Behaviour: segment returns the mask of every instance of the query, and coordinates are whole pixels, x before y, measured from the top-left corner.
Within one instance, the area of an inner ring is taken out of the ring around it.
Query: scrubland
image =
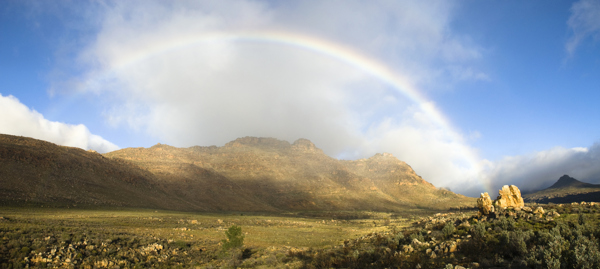
[[[0,268],[49,267],[104,268],[157,267],[262,267],[284,266],[301,267],[304,261],[288,254],[322,249],[338,244],[348,238],[357,238],[370,233],[386,232],[392,227],[405,227],[410,223],[408,216],[430,214],[431,211],[417,210],[405,212],[401,215],[389,213],[365,212],[311,212],[282,214],[232,213],[198,213],[129,209],[66,209],[5,207],[0,209]],[[227,228],[233,225],[240,226],[245,237],[243,248],[225,251],[221,247]]]
[[[598,268],[600,264],[600,252],[598,248],[600,205],[591,203],[558,205],[543,205],[544,212],[506,209],[484,217],[474,211],[439,212],[422,209],[396,213],[368,212],[316,212],[265,214],[232,212],[226,213],[198,213],[129,209],[101,209],[0,208],[0,268],[9,268],[213,268],[487,268],[492,267],[515,268]],[[226,249],[222,247],[226,229],[235,225],[241,227],[244,238],[242,247]],[[528,205],[535,209],[540,205]]]

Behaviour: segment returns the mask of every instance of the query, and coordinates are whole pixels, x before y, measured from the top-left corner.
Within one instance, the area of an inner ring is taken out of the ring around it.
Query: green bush
[[[410,243],[415,239],[416,239],[421,242],[423,242],[426,240],[421,232],[416,232],[411,234],[410,235],[408,238],[409,240],[405,243]]]
[[[514,230],[515,226],[515,221],[514,219],[509,217],[509,218],[503,216],[498,219],[497,224],[501,229],[506,231],[510,231]]]
[[[454,225],[450,222],[449,222],[443,227],[442,232],[445,238],[447,239],[451,238],[455,230],[455,229]]]
[[[240,226],[232,225],[225,233],[227,237],[227,239],[222,240],[223,245],[222,246],[224,250],[227,250],[233,248],[238,248],[242,246],[243,246],[244,235],[242,234],[242,230]]]
[[[510,238],[509,242],[507,246],[509,247],[512,252],[513,255],[519,257],[519,256],[523,256],[527,254],[527,244],[526,242],[530,239],[531,235],[531,233],[522,231],[518,231],[509,233]]]
[[[479,222],[475,224],[474,224],[471,229],[472,229],[472,236],[474,240],[483,241],[486,234],[486,227],[484,223]]]

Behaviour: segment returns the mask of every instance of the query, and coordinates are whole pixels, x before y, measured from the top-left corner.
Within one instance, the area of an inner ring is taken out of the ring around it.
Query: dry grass
[[[361,237],[368,234],[385,232],[407,226],[410,220],[397,214],[372,212],[337,212],[333,213],[311,212],[285,214],[227,213],[200,213],[131,209],[65,209],[0,207],[0,242],[8,247],[0,249],[0,268],[17,268],[28,264],[35,267],[41,265],[31,261],[49,254],[54,249],[65,249],[71,244],[82,254],[78,264],[96,264],[106,261],[116,263],[125,260],[129,261],[128,266],[138,265],[136,258],[143,262],[147,259],[153,262],[140,265],[146,267],[165,266],[162,262],[169,261],[168,267],[191,262],[201,265],[226,266],[230,260],[251,261],[250,267],[270,266],[276,264],[299,264],[300,260],[291,260],[287,254],[292,249],[303,251],[311,249],[323,249],[342,244],[344,240]],[[223,256],[220,245],[225,236],[225,231],[232,225],[240,225],[245,236],[243,248],[251,251],[251,256],[244,259]],[[166,248],[160,253],[141,257],[138,250],[153,244],[160,244]],[[116,251],[113,256],[87,251],[85,244]],[[406,212],[406,216],[414,214],[427,214],[432,212],[420,211]],[[124,254],[119,254],[118,249],[129,249],[130,257]],[[65,254],[59,259],[66,259],[69,255]],[[71,264],[78,259],[70,258]],[[178,252],[180,256],[168,254]],[[28,251],[19,251],[26,247]]]
[[[232,225],[241,226],[246,236],[245,245],[249,247],[280,247],[284,246],[305,247],[320,247],[339,243],[345,239],[387,230],[391,227],[402,227],[407,225],[407,219],[393,217],[391,213],[370,213],[362,214],[361,219],[343,220],[328,218],[324,216],[318,217],[302,217],[297,214],[281,215],[262,215],[238,213],[195,213],[133,209],[129,210],[93,210],[33,208],[0,208],[0,216],[13,220],[13,222],[0,223],[3,227],[7,225],[32,226],[43,224],[59,223],[65,227],[86,226],[104,230],[109,229],[115,232],[131,233],[143,236],[154,236],[166,239],[177,240],[212,242],[216,245],[224,236],[224,231]]]

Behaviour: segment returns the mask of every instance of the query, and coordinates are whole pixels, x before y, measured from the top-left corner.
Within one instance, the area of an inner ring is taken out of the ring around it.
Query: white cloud
[[[77,90],[94,94],[111,104],[104,112],[109,125],[140,130],[162,142],[177,146],[223,144],[241,136],[268,136],[290,141],[307,137],[331,156],[353,158],[368,157],[376,152],[390,152],[410,165],[427,180],[439,186],[451,186],[459,183],[472,184],[478,171],[473,165],[474,150],[465,143],[461,134],[436,123],[420,107],[401,93],[352,66],[315,51],[268,41],[238,41],[226,39],[212,39],[188,45],[178,41],[191,37],[206,36],[216,32],[264,31],[295,32],[347,46],[387,65],[411,80],[412,85],[428,86],[432,91],[435,84],[445,85],[457,80],[486,79],[486,75],[472,65],[482,57],[480,49],[465,38],[456,36],[450,29],[454,7],[451,1],[426,2],[420,1],[287,1],[282,5],[277,2],[233,0],[229,1],[122,1],[108,2],[99,14],[100,27],[97,35],[78,53],[81,65],[87,68],[84,74],[63,85],[77,85]],[[172,49],[162,51],[155,48],[171,43]]]
[[[43,115],[34,110],[29,109],[16,98],[10,95],[5,97],[0,94],[0,133],[23,136],[49,141],[60,145],[76,147],[86,149],[92,149],[102,153],[119,149],[118,147],[99,136],[91,134],[87,127],[81,124],[77,125],[72,125],[59,122],[50,121],[45,119]]]
[[[563,175],[567,174],[570,176],[583,181],[593,183],[600,183],[600,144],[595,144],[588,148],[566,148],[558,147],[548,150],[534,153],[527,155],[506,157],[498,162],[488,163],[487,168],[484,172],[483,176],[490,184],[493,190],[499,189],[502,185],[509,184],[514,184],[524,190],[537,190],[549,187]]]
[[[572,5],[571,10],[571,15],[567,22],[567,24],[571,30],[572,34],[565,46],[569,55],[572,56],[577,48],[583,41],[590,37],[596,40],[600,39],[600,2],[595,0],[580,0]]]
[[[481,189],[482,187],[478,179],[480,168],[475,150],[464,143],[461,137],[457,138],[455,133],[450,133],[432,122],[430,118],[421,111],[413,108],[406,111],[400,116],[385,119],[368,130],[362,149],[362,153],[391,152],[399,159],[407,162],[415,171],[437,187],[448,187],[455,191],[464,192],[470,187]]]

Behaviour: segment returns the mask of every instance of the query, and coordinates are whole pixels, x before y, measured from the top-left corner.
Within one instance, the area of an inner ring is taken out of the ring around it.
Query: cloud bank
[[[34,110],[30,109],[13,96],[0,96],[0,133],[23,136],[49,141],[60,145],[76,147],[84,149],[92,149],[102,153],[119,149],[117,146],[105,140],[99,136],[91,134],[87,127],[81,124],[77,125],[72,125],[64,123],[46,120],[43,115]]]
[[[162,142],[177,146],[220,145],[242,136],[264,136],[293,141],[299,138],[308,138],[330,156],[349,159],[368,157],[377,152],[390,152],[410,165],[427,180],[438,186],[477,185],[477,165],[474,160],[475,152],[460,132],[438,124],[423,110],[423,106],[435,107],[434,103],[416,104],[403,93],[339,59],[299,44],[293,45],[266,40],[237,40],[214,38],[215,34],[258,31],[298,33],[345,46],[387,66],[411,80],[407,83],[432,91],[460,80],[479,80],[488,77],[475,66],[481,57],[481,49],[450,31],[454,7],[451,1],[430,2],[414,1],[288,1],[282,6],[275,2],[234,0],[230,1],[107,1],[99,15],[98,32],[78,54],[79,63],[86,72],[63,85],[76,85],[77,91],[96,95],[111,104],[104,111],[108,123],[116,128],[128,128],[138,130]],[[186,43],[192,37],[203,42]]]
[[[497,162],[487,164],[487,168],[484,172],[485,179],[490,182],[491,190],[498,190],[502,185],[509,184],[515,184],[527,191],[544,189],[550,186],[554,183],[563,175],[567,174],[579,180],[590,183],[600,183],[600,144],[598,143],[586,148],[565,148],[559,147],[522,156],[516,156],[506,157]]]

